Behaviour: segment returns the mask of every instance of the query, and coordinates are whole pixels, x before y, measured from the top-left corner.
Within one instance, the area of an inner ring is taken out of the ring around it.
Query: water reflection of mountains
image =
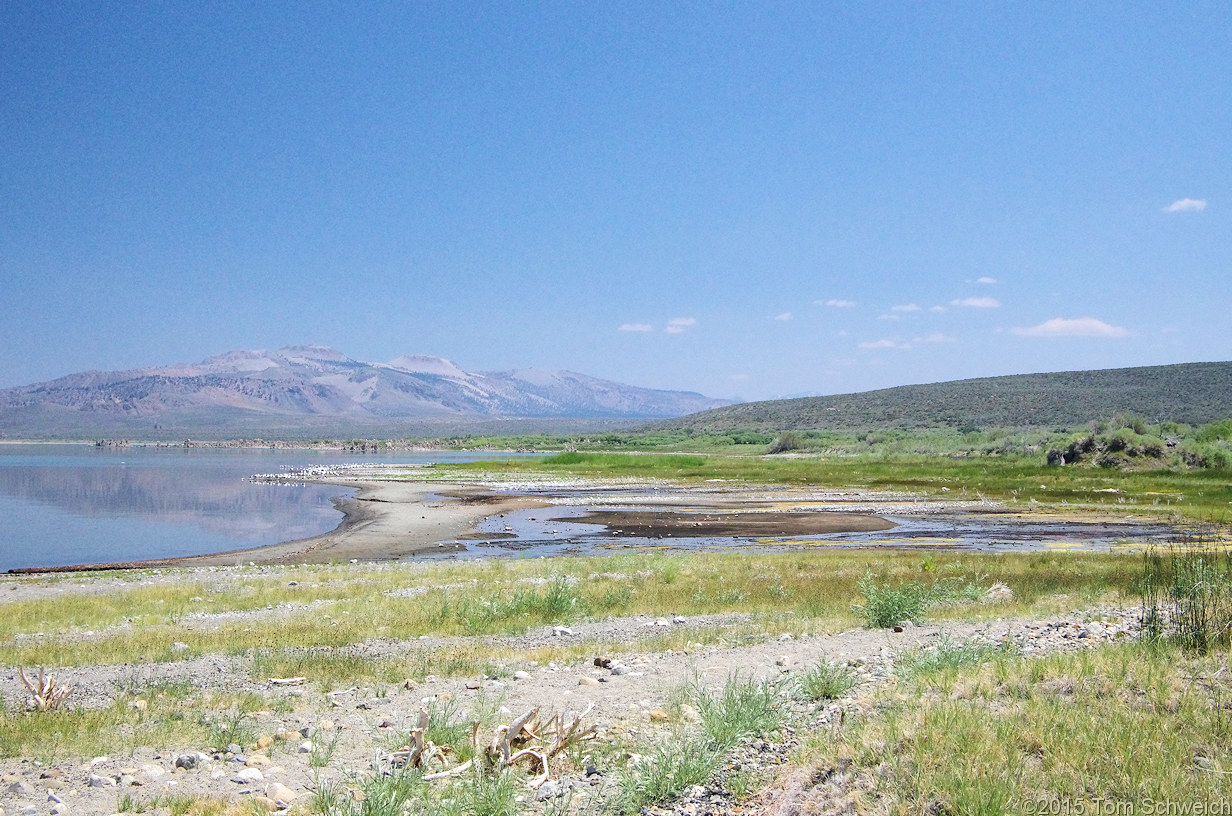
[[[135,517],[176,524],[190,524],[207,531],[259,543],[273,543],[312,536],[332,529],[342,518],[330,500],[342,492],[336,487],[325,485],[283,485],[247,482],[236,476],[193,467],[0,467],[0,492],[13,497],[44,504],[83,518]]]

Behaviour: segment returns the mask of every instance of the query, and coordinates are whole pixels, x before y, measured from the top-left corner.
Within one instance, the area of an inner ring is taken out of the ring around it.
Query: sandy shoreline
[[[432,484],[356,479],[324,479],[318,481],[358,490],[353,497],[335,499],[335,505],[345,516],[336,528],[318,536],[254,548],[183,557],[10,570],[14,574],[178,567],[232,566],[242,564],[328,563],[355,560],[393,560],[426,553],[451,551],[444,542],[456,542],[487,516],[543,504],[534,497],[519,495],[494,495],[489,491],[466,485],[443,483]]]

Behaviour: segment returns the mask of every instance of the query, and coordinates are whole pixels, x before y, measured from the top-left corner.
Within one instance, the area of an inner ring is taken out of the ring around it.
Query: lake
[[[331,500],[354,491],[331,485],[284,485],[245,481],[251,475],[316,465],[367,462],[428,463],[508,458],[510,454],[458,452],[402,452],[379,455],[334,451],[144,447],[100,448],[89,445],[2,445],[0,454],[0,571],[26,567],[45,567],[185,556],[251,548],[319,535],[336,527],[343,517]]]

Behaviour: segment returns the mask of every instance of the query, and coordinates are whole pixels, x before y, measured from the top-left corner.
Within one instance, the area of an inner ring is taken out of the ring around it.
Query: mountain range
[[[84,372],[41,383],[0,390],[0,434],[66,434],[204,428],[236,430],[285,429],[298,423],[306,427],[400,428],[405,421],[494,418],[576,418],[638,420],[666,418],[731,404],[690,392],[649,389],[604,380],[569,371],[530,369],[496,372],[466,372],[446,358],[407,355],[385,363],[361,362],[324,346],[299,346],[270,351],[233,351],[195,363],[110,372]]]

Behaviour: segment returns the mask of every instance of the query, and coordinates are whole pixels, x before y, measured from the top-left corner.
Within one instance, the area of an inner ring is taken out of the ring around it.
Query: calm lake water
[[[251,548],[320,534],[335,528],[342,518],[330,500],[349,493],[345,488],[326,485],[279,485],[244,481],[247,476],[313,465],[370,462],[422,463],[507,458],[510,454],[441,452],[374,455],[340,452],[219,449],[149,448],[106,449],[85,445],[0,445],[0,571],[23,567],[52,566],[183,556]]]

